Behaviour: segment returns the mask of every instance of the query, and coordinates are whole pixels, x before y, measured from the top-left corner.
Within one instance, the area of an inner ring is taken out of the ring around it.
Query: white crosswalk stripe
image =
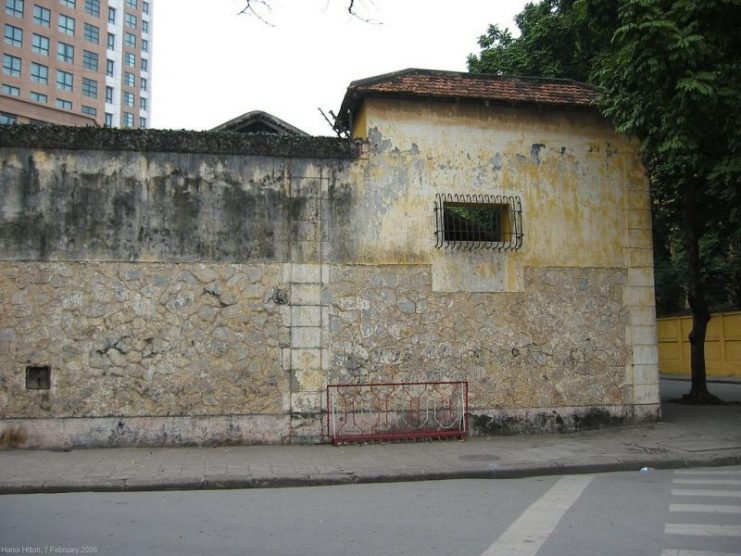
[[[672,483],[677,484],[705,485],[728,486],[741,486],[741,480],[729,479],[728,480],[722,479],[674,479]]]
[[[674,519],[665,525],[666,542],[674,547],[662,550],[661,556],[741,556],[741,552],[735,551],[729,553],[728,548],[736,549],[741,545],[736,539],[741,536],[741,503],[735,500],[741,498],[741,468],[701,470],[676,470],[671,484],[680,486],[712,487],[714,488],[671,488],[671,497],[683,497],[704,498],[709,500],[697,500],[705,503],[677,503],[673,500],[668,509]],[[687,548],[675,548],[686,544]],[[716,547],[722,550],[711,550]]]
[[[741,491],[723,491],[717,490],[695,489],[672,489],[670,493],[674,496],[691,496],[716,497],[741,498]]]
[[[683,512],[706,513],[738,514],[741,514],[741,505],[720,505],[698,504],[671,504],[669,508],[669,512]]]
[[[584,491],[593,479],[592,475],[564,476],[547,492],[520,515],[500,537],[488,547],[482,556],[534,556],[548,537],[555,529],[562,517]]]

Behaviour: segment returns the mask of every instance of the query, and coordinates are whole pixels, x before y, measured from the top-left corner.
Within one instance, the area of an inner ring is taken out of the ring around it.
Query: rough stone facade
[[[234,138],[227,134],[205,134],[179,139],[170,133],[15,129],[0,140],[0,302],[0,426],[26,447],[50,447],[241,442],[316,442],[325,440],[327,383],[467,379],[470,390],[470,421],[474,433],[561,430],[655,418],[659,409],[648,190],[634,143],[615,135],[594,113],[417,102],[392,103],[381,99],[366,102],[359,135],[367,142],[305,138]],[[437,192],[516,194],[523,200],[524,243],[520,250],[509,252],[435,249],[434,197]],[[25,371],[28,366],[50,366],[52,382],[48,390],[27,389]]]

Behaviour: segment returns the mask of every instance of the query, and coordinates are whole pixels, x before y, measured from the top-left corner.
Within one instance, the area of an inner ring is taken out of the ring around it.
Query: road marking
[[[741,470],[737,469],[723,469],[707,470],[689,469],[684,470],[675,470],[673,474],[686,475],[741,475]]]
[[[593,479],[593,475],[567,476],[560,479],[553,487],[521,514],[499,538],[489,546],[482,556],[534,556],[548,537],[555,529],[561,518],[575,502]]]
[[[693,489],[689,490],[681,489],[672,489],[671,492],[672,496],[696,496],[719,497],[741,498],[741,492],[714,490]]]
[[[741,506],[735,505],[715,505],[693,504],[672,504],[668,507],[670,512],[687,512],[710,513],[735,514],[741,514]]]
[[[690,536],[720,536],[741,537],[741,526],[733,525],[692,524],[666,524],[665,529],[665,534],[683,535]]]
[[[683,484],[706,485],[713,485],[736,486],[741,486],[741,480],[727,479],[673,479],[673,484]]]
[[[666,549],[662,551],[661,556],[741,556],[741,554],[737,553],[724,553],[707,551],[703,551],[680,549]]]

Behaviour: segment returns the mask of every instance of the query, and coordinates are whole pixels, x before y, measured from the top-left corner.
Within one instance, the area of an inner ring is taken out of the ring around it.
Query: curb
[[[158,480],[154,479],[111,479],[58,482],[51,481],[37,484],[16,484],[0,482],[0,495],[71,493],[78,492],[141,492],[187,490],[221,490],[323,486],[469,479],[510,479],[571,474],[595,474],[612,472],[637,471],[644,467],[666,470],[699,467],[713,467],[733,465],[741,465],[741,453],[719,455],[708,458],[701,457],[654,459],[632,458],[606,462],[577,464],[569,463],[563,464],[559,463],[510,468],[493,465],[485,469],[473,469],[438,471],[421,470],[371,474],[337,473],[324,475],[287,477],[258,477],[204,476],[199,479],[191,478]]]

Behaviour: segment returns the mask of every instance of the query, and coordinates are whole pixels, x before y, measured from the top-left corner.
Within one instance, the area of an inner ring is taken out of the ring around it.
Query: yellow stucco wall
[[[705,345],[706,369],[708,376],[732,376],[741,377],[741,312],[729,312],[731,313],[713,314],[708,325]],[[657,319],[657,325],[659,356],[659,368],[661,372],[690,375],[690,348],[688,337],[692,327],[692,318],[688,316]]]
[[[438,253],[430,239],[434,224],[434,193],[467,193],[517,195],[522,199],[525,240],[522,250],[508,255],[507,261],[517,260],[517,266],[626,267],[626,246],[650,249],[650,211],[646,176],[636,152],[638,144],[614,133],[604,119],[586,111],[544,110],[457,103],[398,101],[368,98],[355,125],[355,135],[370,137],[376,163],[367,165],[365,178],[357,181],[379,192],[361,192],[382,207],[376,218],[356,222],[365,229],[358,254],[369,263],[434,262]]]

